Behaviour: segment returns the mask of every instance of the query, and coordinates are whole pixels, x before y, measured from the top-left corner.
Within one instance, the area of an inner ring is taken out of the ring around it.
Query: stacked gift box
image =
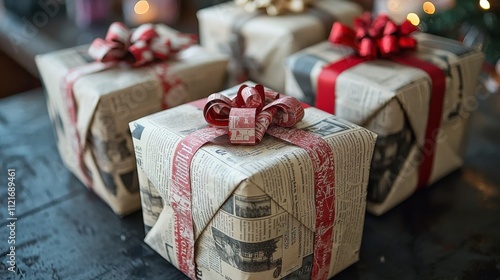
[[[464,47],[457,42],[417,32],[409,22],[396,24],[386,17],[361,16],[361,8],[350,1],[257,1],[237,0],[198,11],[201,47],[190,38],[162,25],[145,25],[131,31],[120,24],[112,25],[107,37],[88,46],[69,49],[37,57],[37,62],[48,93],[47,105],[58,140],[58,148],[65,164],[86,186],[94,191],[119,215],[125,215],[142,207],[147,244],[189,277],[195,279],[328,279],[358,260],[366,209],[377,215],[383,214],[421,188],[428,186],[461,166],[469,116],[467,101],[473,96],[483,57],[480,52]]]

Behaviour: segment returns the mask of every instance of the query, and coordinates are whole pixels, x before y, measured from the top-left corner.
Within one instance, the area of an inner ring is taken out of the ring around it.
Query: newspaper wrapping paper
[[[79,132],[76,128],[78,109],[75,102],[74,85],[81,77],[107,70],[118,66],[133,67],[143,66],[172,58],[178,53],[196,43],[196,36],[177,32],[163,33],[156,32],[154,24],[144,24],[133,30],[128,29],[122,22],[114,22],[110,26],[104,39],[96,38],[89,47],[88,54],[96,61],[94,62],[71,68],[63,78],[60,85],[65,93],[65,100],[71,124],[67,129],[73,136],[72,147],[76,152],[79,166],[84,177],[84,183],[88,188],[93,189],[93,181],[84,160],[83,155],[87,142],[82,143]],[[173,73],[169,72],[167,63],[153,65],[149,69],[156,74],[163,88],[162,109],[168,108],[167,96],[173,88],[181,86],[183,82]]]
[[[407,198],[416,190],[419,177],[419,162],[422,152],[428,152],[429,143],[425,143],[425,132],[429,111],[430,89],[430,78],[423,70],[384,60],[376,60],[359,64],[341,73],[336,80],[335,114],[377,133],[378,137],[371,169],[367,208],[372,214],[381,215]],[[445,87],[443,111],[439,130],[433,132],[436,136],[434,158],[429,183],[431,184],[462,165],[466,134],[466,129],[471,110],[467,103],[474,95],[478,75],[482,65],[483,57],[480,52],[465,48],[458,42],[423,33],[418,33],[412,36],[418,41],[418,50],[412,54],[417,58],[431,63],[442,69],[445,76]],[[288,57],[286,64],[287,68],[286,93],[310,104],[315,104],[317,88],[317,79],[324,67],[351,55],[352,51],[349,47],[323,42]]]
[[[313,4],[316,0],[269,0],[265,1],[259,0],[235,0],[235,3],[243,7],[246,11],[250,12],[254,12],[258,9],[263,10],[269,15],[274,16],[286,13],[301,13],[305,11],[307,7]]]
[[[175,59],[145,67],[133,68],[119,66],[82,77],[76,81],[73,88],[75,101],[78,108],[76,128],[80,137],[80,143],[86,142],[86,148],[83,152],[83,159],[90,172],[93,183],[93,190],[119,215],[125,215],[140,208],[140,198],[135,159],[128,125],[130,121],[161,110],[164,103],[174,106],[207,96],[223,86],[227,60],[226,56],[213,53],[199,46],[193,46],[178,54]],[[60,87],[61,81],[70,70],[90,63],[94,60],[87,54],[88,45],[37,56],[36,61],[47,91],[47,107],[56,134],[58,149],[64,164],[84,183],[85,177],[79,167],[77,153],[71,146],[74,139],[70,129],[72,124],[66,107],[65,94]],[[166,79],[179,78],[183,83],[175,83],[168,93],[163,93],[164,83],[158,77],[158,73],[162,73]],[[156,31],[163,34],[177,32],[163,25],[156,25]]]
[[[315,230],[314,168],[307,151],[266,134],[260,144],[255,146],[231,145],[226,134],[198,150],[191,161],[191,197],[193,230],[197,279],[310,279],[312,273]],[[147,233],[145,242],[175,266],[179,268],[178,251],[182,246],[177,245],[175,237],[175,212],[171,205],[172,169],[175,148],[186,136],[207,126],[201,108],[205,105],[205,101],[187,104],[145,117],[130,123],[137,161],[145,228]],[[294,127],[321,137],[329,145],[334,154],[335,170],[335,187],[333,239],[330,244],[331,258],[327,268],[329,278],[358,260],[364,220],[366,188],[371,158],[376,135],[365,129],[314,108],[306,108],[304,119]],[[236,93],[237,87],[220,93],[228,96]],[[172,117],[181,121],[172,122]]]
[[[357,4],[345,0],[329,1],[321,0],[301,14],[288,14],[277,16],[268,16],[260,12],[249,13],[232,2],[224,3],[200,10],[197,15],[199,21],[200,37],[201,44],[210,50],[228,54],[232,57],[228,66],[228,85],[234,85],[244,81],[248,78],[270,87],[279,92],[283,92],[285,83],[285,72],[283,64],[285,58],[299,50],[325,40],[334,20],[347,24],[351,23],[355,17],[361,14],[362,10]]]

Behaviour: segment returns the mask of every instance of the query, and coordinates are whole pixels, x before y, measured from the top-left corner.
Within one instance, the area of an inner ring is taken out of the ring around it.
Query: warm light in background
[[[387,3],[387,9],[392,13],[397,13],[401,12],[402,8],[401,4],[399,0],[388,0]]]
[[[486,10],[490,9],[490,4],[488,0],[480,0],[479,3],[479,4],[481,8]]]
[[[428,1],[423,3],[423,11],[426,13],[431,15],[434,14],[435,11],[435,7],[433,3]]]
[[[137,2],[134,7],[134,10],[136,14],[144,14],[148,12],[149,8],[149,3],[145,0],[141,0]]]
[[[408,13],[407,18],[412,24],[416,26],[420,23],[420,19],[419,16],[415,13]]]

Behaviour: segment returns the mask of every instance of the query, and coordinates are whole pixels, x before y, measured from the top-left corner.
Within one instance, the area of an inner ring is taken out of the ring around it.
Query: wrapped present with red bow
[[[356,20],[354,29],[335,23],[332,29],[329,40],[306,49],[287,58],[287,70],[286,93],[314,106],[372,130],[379,135],[372,164],[368,194],[368,210],[379,216],[404,200],[418,189],[429,185],[448,174],[462,165],[467,122],[474,109],[469,104],[475,104],[475,90],[483,59],[482,53],[465,47],[458,42],[419,32],[408,20],[399,26],[383,15],[373,19],[369,13]]]
[[[183,105],[148,116],[129,123],[137,159],[147,244],[191,279],[303,279],[326,280],[358,260],[364,220],[369,169],[376,138],[375,134],[361,127],[259,85],[252,86],[242,85],[211,95],[207,98]]]
[[[231,1],[200,10],[197,15],[199,21],[200,39],[202,45],[210,50],[226,54],[230,56],[228,67],[228,84],[232,86],[248,79],[264,84],[283,93],[285,85],[285,71],[283,64],[286,57],[304,48],[326,40],[333,22],[351,23],[355,17],[361,15],[362,11],[361,7],[352,1],[340,0],[333,1],[327,0],[312,1],[308,0],[270,1]],[[280,15],[271,15],[271,10]],[[287,12],[280,13],[284,8]],[[290,7],[291,11],[286,7]]]
[[[197,45],[194,35],[182,34],[164,25],[145,24],[132,31],[121,23],[113,23],[104,39],[95,39],[90,46],[82,46],[63,50],[37,56],[36,61],[47,92],[47,106],[57,139],[58,148],[64,163],[86,186],[94,191],[119,215],[125,215],[140,208],[140,199],[135,160],[128,125],[130,121],[155,112],[207,96],[223,87],[227,57],[213,53]]]

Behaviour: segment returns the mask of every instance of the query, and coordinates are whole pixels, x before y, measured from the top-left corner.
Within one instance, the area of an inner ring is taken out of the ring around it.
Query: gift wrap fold
[[[354,63],[357,57],[349,61],[348,57],[355,57],[351,48],[326,41],[296,53],[287,59],[286,82],[286,93],[310,104],[328,107],[338,116],[369,129],[378,135],[371,171],[368,189],[368,210],[373,213],[379,215],[387,211],[407,198],[419,187],[431,184],[462,165],[467,123],[470,115],[475,110],[469,105],[475,102],[475,90],[484,55],[477,51],[463,47],[459,42],[423,33],[413,35],[417,44],[417,51],[409,53],[414,57],[429,63],[437,67],[439,76],[444,76],[444,89],[441,106],[431,105],[431,93],[437,74],[431,76],[419,68],[384,59],[365,61],[342,70],[336,78],[335,88],[322,93],[335,101],[324,105],[317,97],[320,76],[327,77],[338,62]],[[431,163],[427,180],[421,181],[421,159],[427,156]],[[427,131],[429,121],[437,121],[437,125],[431,131]]]
[[[72,89],[72,97],[68,97],[61,85],[70,71],[84,68],[90,64],[99,65],[88,54],[88,45],[37,56],[36,61],[47,91],[47,101],[48,111],[56,134],[58,149],[65,165],[89,188],[96,192],[112,209],[117,215],[125,215],[140,208],[140,198],[135,159],[128,124],[133,120],[160,110],[204,97],[221,89],[224,82],[227,56],[212,53],[199,46],[192,46],[178,53],[176,57],[167,60],[138,67],[134,67],[120,63],[103,71],[81,76],[74,83]],[[158,34],[168,36],[178,32],[163,25],[156,25],[154,28]],[[77,108],[74,121],[68,109],[69,99],[73,99]],[[85,168],[80,167],[80,158]],[[78,143],[76,149],[72,143]]]
[[[130,123],[137,160],[146,235],[145,242],[167,260],[193,279],[327,279],[358,260],[366,205],[366,188],[376,135],[368,130],[312,107],[306,108],[304,116],[293,128],[270,127],[259,144],[252,146],[231,144],[225,128],[209,127],[204,117],[205,99],[153,114]],[[229,131],[236,126],[244,127],[253,120],[229,117]],[[301,113],[296,108],[284,106],[279,99],[276,104],[282,111]],[[233,96],[238,90],[237,86],[220,93],[225,96]],[[229,111],[214,109],[213,121]],[[286,124],[290,119],[279,113],[274,116]],[[179,171],[190,174],[189,180],[178,177]],[[212,108],[211,95],[206,106]],[[207,138],[207,130],[214,134]],[[191,186],[180,188],[178,184]],[[272,110],[266,106],[263,111]],[[249,97],[250,102],[257,100]]]
[[[336,21],[348,24],[352,22],[355,17],[360,15],[362,11],[361,7],[355,3],[343,0],[329,1],[319,0],[312,7],[305,9],[304,13],[269,16],[261,11],[249,12],[232,2],[224,3],[200,10],[197,15],[199,21],[200,43],[209,50],[221,52],[232,56],[228,67],[229,85],[234,85],[242,82],[249,78],[280,92],[284,90],[285,80],[284,59],[297,51],[327,39],[332,23]]]

